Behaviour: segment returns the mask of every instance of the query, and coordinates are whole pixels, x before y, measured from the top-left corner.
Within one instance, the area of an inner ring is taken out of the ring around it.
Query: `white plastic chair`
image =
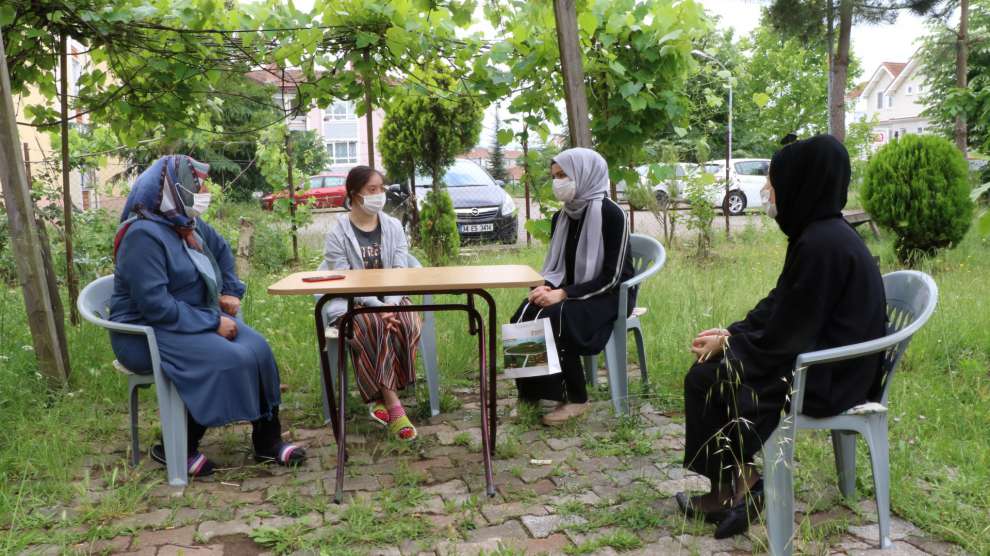
[[[882,338],[853,345],[800,354],[795,361],[790,410],[763,448],[766,497],[766,516],[771,555],[789,555],[793,553],[794,519],[793,469],[795,434],[797,430],[831,430],[840,491],[847,499],[855,494],[855,462],[856,434],[862,434],[869,448],[874,479],[879,529],[879,545],[881,549],[891,547],[890,529],[887,403],[890,386],[895,369],[914,334],[928,321],[937,304],[938,290],[933,278],[918,271],[898,271],[883,276],[888,312],[888,334]],[[885,374],[881,399],[857,406],[839,415],[825,418],[811,418],[801,413],[805,394],[806,374],[810,366],[857,358],[880,352],[884,353],[882,370]]]
[[[633,332],[637,346],[637,353],[643,385],[648,382],[648,373],[644,341],[640,319],[648,310],[644,307],[635,307],[629,317],[623,321],[620,317],[616,320],[611,336],[605,348],[605,357],[613,406],[617,414],[622,415],[628,413],[627,346],[627,333]],[[628,314],[629,290],[661,270],[665,263],[666,256],[664,248],[655,238],[639,234],[631,234],[629,240],[629,248],[632,255],[635,275],[620,285],[618,303],[618,315]],[[596,385],[597,369],[597,356],[584,356],[583,361],[587,383],[592,386]]]
[[[161,370],[161,362],[154,329],[149,326],[119,323],[109,320],[109,304],[114,285],[114,275],[97,278],[85,287],[79,295],[77,305],[80,313],[87,321],[113,332],[146,336],[152,363],[152,374],[138,374],[128,369],[115,360],[112,365],[128,377],[130,425],[132,448],[132,465],[137,465],[140,458],[138,427],[138,389],[155,384],[162,427],[163,442],[166,455],[168,484],[181,488],[188,484],[186,408],[175,386]]]
[[[432,417],[440,414],[439,405],[440,401],[436,333],[434,312],[424,312],[421,330],[420,345],[420,355],[426,372],[431,412]],[[327,323],[327,312],[329,308],[329,302],[324,307],[324,317],[326,344],[332,379],[336,390],[336,371],[338,363],[338,328]],[[324,421],[324,425],[330,421],[330,410],[327,398],[323,375],[322,371],[320,374]],[[410,253],[407,259],[407,268],[421,268],[421,263]],[[432,304],[432,295],[428,294],[423,296],[423,304]],[[328,270],[329,266],[325,260],[320,265],[318,270]],[[323,296],[315,294],[314,298],[318,301]]]

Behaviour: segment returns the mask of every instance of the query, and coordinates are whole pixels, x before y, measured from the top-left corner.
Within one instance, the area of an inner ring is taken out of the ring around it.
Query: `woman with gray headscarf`
[[[581,415],[588,409],[587,394],[580,356],[600,354],[608,340],[617,314],[618,285],[635,274],[628,248],[628,229],[624,211],[607,196],[609,182],[608,167],[603,157],[591,149],[576,148],[563,151],[552,160],[551,169],[554,196],[565,205],[553,216],[550,246],[542,271],[546,284],[532,290],[513,318],[512,323],[549,317],[552,325],[563,373],[548,376],[517,379],[518,394],[523,402],[536,403],[542,399],[561,402],[556,409],[542,418],[545,425],[556,426]],[[634,307],[635,296],[628,306]]]

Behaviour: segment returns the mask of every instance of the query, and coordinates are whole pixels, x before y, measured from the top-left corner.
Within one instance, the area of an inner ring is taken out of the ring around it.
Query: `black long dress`
[[[516,380],[520,398],[531,401],[542,399],[583,403],[588,400],[581,360],[581,355],[594,355],[602,352],[610,336],[618,311],[618,286],[582,301],[578,298],[605,287],[615,275],[617,269],[621,268],[620,283],[634,276],[632,257],[628,249],[623,249],[623,243],[626,239],[626,223],[624,211],[613,201],[606,199],[602,204],[602,231],[605,256],[601,272],[592,280],[582,283],[574,283],[574,275],[577,246],[585,218],[571,221],[564,253],[566,274],[563,284],[546,284],[551,287],[564,289],[569,299],[544,308],[522,302],[510,322],[530,321],[537,317],[550,319],[554,333],[562,370],[562,374]],[[558,211],[552,219],[552,230],[556,230],[558,218],[569,218]],[[629,312],[635,307],[636,291],[630,290]],[[623,261],[618,260],[621,252],[627,253]]]
[[[728,327],[730,334],[724,356],[694,365],[685,378],[685,405],[686,427],[685,467],[709,478],[716,488],[731,479],[728,469],[750,462],[778,425],[781,412],[786,409],[795,358],[800,353],[847,345],[882,337],[886,329],[885,297],[879,268],[859,235],[840,216],[845,200],[849,173],[827,176],[829,167],[819,171],[825,179],[804,178],[799,182],[781,170],[805,164],[807,153],[795,160],[783,159],[776,178],[771,163],[771,178],[777,193],[780,226],[790,238],[783,269],[774,289],[744,319]],[[880,354],[832,364],[813,366],[808,371],[803,413],[817,418],[837,414],[879,395],[882,379]],[[803,145],[825,161],[814,161],[800,172],[815,176],[814,162],[842,165],[828,158],[846,153],[827,140],[825,145]]]

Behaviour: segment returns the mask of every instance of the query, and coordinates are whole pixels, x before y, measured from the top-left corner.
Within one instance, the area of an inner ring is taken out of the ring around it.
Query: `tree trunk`
[[[829,107],[829,126],[832,135],[844,143],[846,133],[845,122],[845,94],[847,87],[853,8],[853,0],[841,0],[839,8],[839,32],[837,50],[831,70],[831,103]]]
[[[523,130],[522,134],[523,168],[524,173],[523,175],[524,191],[525,213],[526,222],[529,222],[531,214],[530,203],[530,187],[531,179],[528,158],[528,124],[525,124]],[[524,225],[526,232],[526,238],[527,246],[531,246],[531,235],[528,228]]]
[[[963,90],[968,86],[967,82],[968,76],[968,30],[969,0],[961,0],[960,7],[960,19],[956,45],[956,87]],[[966,115],[961,113],[956,116],[954,132],[956,147],[966,156],[968,144]]]
[[[60,125],[63,222],[64,239],[66,262],[66,278],[70,311],[70,320],[73,325],[79,325],[79,316],[77,311],[76,302],[79,288],[74,266],[73,234],[72,225],[72,211],[73,205],[71,195],[69,158],[68,83],[69,79],[68,68],[68,56],[67,35],[63,33],[60,38],[60,98],[61,120]]]
[[[51,387],[61,387],[66,384],[70,369],[63,328],[63,315],[57,312],[52,292],[58,292],[51,273],[47,272],[44,258],[46,250],[41,243],[41,237],[35,224],[36,218],[20,150],[20,144],[2,34],[0,29],[0,172],[12,248],[15,258],[17,271],[24,298],[27,317],[39,370]]]
[[[828,70],[827,99],[827,106],[829,111],[828,126],[828,133],[834,135],[831,116],[831,112],[833,100],[833,71],[835,59],[834,30],[834,0],[828,0],[826,13],[827,23],[826,39]]]
[[[293,174],[293,162],[291,144],[291,130],[287,128],[285,138],[285,153],[287,165],[287,169],[290,205],[291,232],[293,255],[293,261],[298,263],[299,259],[296,214],[296,201]]]
[[[410,166],[413,170],[409,182],[410,187],[409,202],[408,200],[410,215],[410,233],[414,242],[418,242],[419,234],[419,217],[415,176],[415,164],[411,162]]]
[[[566,107],[569,131],[572,147],[593,147],[589,124],[588,103],[585,88],[583,66],[578,32],[575,0],[554,0],[554,8],[562,74],[564,79]]]
[[[373,117],[373,112],[370,75],[366,74],[363,77],[363,83],[366,111],[365,119],[366,123],[367,146],[368,152],[368,166],[373,169],[376,168],[374,144]],[[364,59],[367,66],[369,63],[369,55],[366,49],[364,53]]]
[[[253,242],[254,225],[248,218],[241,217],[239,223],[240,230],[239,231],[236,258],[236,269],[239,277],[243,277],[250,273],[250,259],[253,249],[254,240]]]

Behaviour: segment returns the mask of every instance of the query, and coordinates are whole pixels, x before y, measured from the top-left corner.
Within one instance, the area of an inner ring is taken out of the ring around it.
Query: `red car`
[[[295,192],[296,205],[308,204],[311,208],[338,208],[344,206],[346,173],[322,173],[309,177],[308,181],[298,186]],[[278,199],[288,197],[288,193],[285,189],[261,197],[261,207],[265,210],[272,210],[274,202]]]

